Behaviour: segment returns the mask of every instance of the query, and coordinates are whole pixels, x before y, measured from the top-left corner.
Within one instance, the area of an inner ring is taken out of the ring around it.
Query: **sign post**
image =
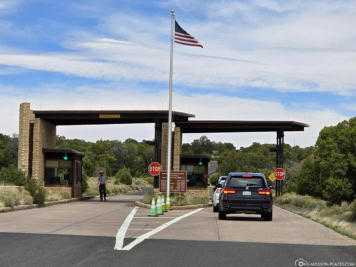
[[[187,191],[187,172],[185,171],[172,171],[170,172],[171,176],[169,180],[166,178],[168,178],[167,171],[162,171],[160,174],[160,192],[164,192],[163,193],[167,192],[168,184],[168,180],[169,182],[169,188],[171,193],[183,193]]]
[[[286,173],[284,169],[282,168],[278,168],[274,171],[274,175],[277,180],[283,180],[285,177]]]
[[[153,176],[157,176],[159,175],[161,171],[161,167],[160,163],[156,162],[152,162],[148,167],[148,172]]]
[[[274,171],[274,175],[277,180],[276,183],[276,194],[277,196],[281,196],[282,195],[282,191],[283,179],[285,178],[286,174],[285,170],[282,168],[278,168]]]

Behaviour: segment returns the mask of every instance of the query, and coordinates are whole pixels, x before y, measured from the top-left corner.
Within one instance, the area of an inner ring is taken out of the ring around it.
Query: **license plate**
[[[249,196],[251,195],[251,191],[244,191],[243,190],[242,195]]]

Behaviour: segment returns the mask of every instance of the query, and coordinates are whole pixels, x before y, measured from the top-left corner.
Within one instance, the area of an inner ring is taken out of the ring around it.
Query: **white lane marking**
[[[144,228],[146,229],[129,229],[126,231],[142,231],[153,230],[155,229],[148,229]]]
[[[169,226],[177,222],[202,210],[204,209],[202,208],[196,210],[181,216],[174,219],[168,222],[163,224],[157,228],[151,231],[140,236],[135,240],[123,248],[121,249],[124,250],[130,250],[135,246],[142,242],[146,239],[155,234],[163,230]]]
[[[122,249],[125,236],[128,228],[132,220],[138,209],[136,206],[126,218],[122,225],[118,231],[116,237],[116,243],[114,249],[117,250],[118,250]]]
[[[158,224],[163,222],[139,222],[141,223],[137,222],[132,222],[131,225],[139,225],[154,224]]]
[[[159,219],[174,218],[178,218],[176,217],[160,217],[156,216],[158,217],[155,217],[151,216],[153,217],[148,216],[146,217],[135,217],[135,219]]]

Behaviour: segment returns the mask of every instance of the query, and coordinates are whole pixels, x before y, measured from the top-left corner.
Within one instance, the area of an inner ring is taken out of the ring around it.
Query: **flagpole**
[[[170,195],[170,186],[171,164],[171,160],[172,132],[172,89],[173,67],[173,48],[174,40],[175,24],[174,11],[172,8],[171,13],[171,36],[170,57],[170,66],[169,87],[169,106],[168,127],[168,153],[167,158],[168,156],[167,163],[167,204],[170,205],[169,197]]]

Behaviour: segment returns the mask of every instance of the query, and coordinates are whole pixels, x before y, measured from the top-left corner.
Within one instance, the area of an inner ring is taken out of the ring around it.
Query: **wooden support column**
[[[162,165],[161,153],[162,149],[162,123],[160,120],[156,120],[155,123],[155,137],[154,156],[154,162],[158,162]],[[154,188],[159,188],[159,176],[154,176]]]
[[[277,140],[276,163],[276,168],[283,168],[284,162],[284,131],[281,129],[277,131]],[[276,197],[279,196],[281,196],[283,192],[283,186],[284,182],[279,180],[277,180],[276,183]]]

